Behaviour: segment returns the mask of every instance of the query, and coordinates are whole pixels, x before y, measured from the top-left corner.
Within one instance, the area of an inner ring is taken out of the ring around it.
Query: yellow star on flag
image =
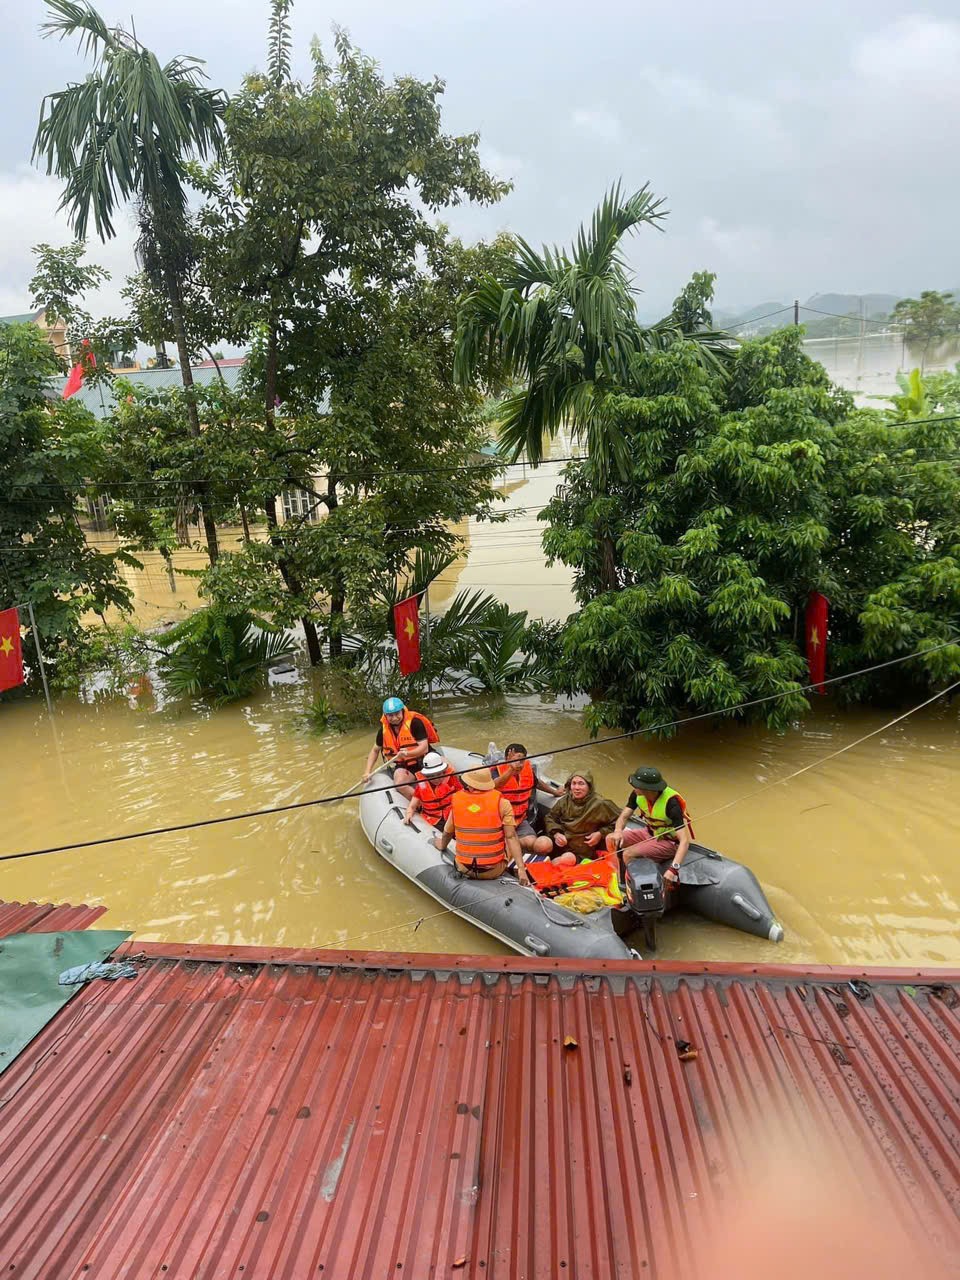
[[[408,638],[412,639],[415,633],[415,627],[412,619],[408,617],[404,625],[404,629]]]
[[[4,655],[10,655],[13,651],[13,641],[12,637],[8,635],[4,635],[0,640],[0,651]]]
[[[815,650],[819,647],[820,643],[819,631],[815,625],[811,630],[810,639],[810,645]]]

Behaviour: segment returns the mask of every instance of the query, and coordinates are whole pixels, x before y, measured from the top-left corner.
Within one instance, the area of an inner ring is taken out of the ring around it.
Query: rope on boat
[[[855,678],[902,662],[924,657],[953,645],[955,638],[918,653],[908,654],[849,673],[730,706],[599,739],[593,739],[564,747],[528,754],[528,759],[543,759],[576,750],[585,750],[742,710],[787,696]],[[341,802],[351,796],[358,783],[347,792],[249,811],[123,834],[102,837],[56,846],[0,855],[0,863],[15,860],[176,833],[225,823],[290,812],[306,808]],[[882,727],[817,763],[822,763],[893,725],[960,687],[958,681]],[[391,782],[383,786],[370,788],[363,794],[372,794],[393,789],[397,785]],[[457,771],[458,775],[472,771],[478,767],[475,763],[466,769]],[[793,777],[817,766],[810,764],[789,777]]]
[[[876,729],[820,759],[796,770],[782,778],[767,782],[755,789],[706,813],[698,816],[699,821],[729,809],[745,800],[753,797],[771,787],[784,784],[797,777],[818,767],[850,750],[875,736],[884,732],[935,701],[960,687],[960,680],[923,702]]]
[[[344,949],[350,944],[370,937],[412,926],[415,933],[423,923],[450,913],[454,908],[448,907],[430,915],[414,917],[407,921],[397,923],[378,930],[370,931],[342,940],[334,940],[321,944],[321,949]]]

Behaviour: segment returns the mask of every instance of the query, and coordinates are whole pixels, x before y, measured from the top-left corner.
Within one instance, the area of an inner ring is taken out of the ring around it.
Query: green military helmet
[[[637,769],[629,778],[630,784],[634,789],[659,793],[666,789],[667,784],[659,770],[651,766],[644,766]]]

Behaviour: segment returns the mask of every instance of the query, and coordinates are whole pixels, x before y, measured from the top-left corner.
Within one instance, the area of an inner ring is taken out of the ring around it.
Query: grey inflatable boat
[[[685,909],[774,942],[782,941],[784,931],[773,915],[760,884],[749,869],[700,844],[692,844],[681,869],[679,887],[666,893],[660,867],[646,858],[628,862],[624,879],[626,899],[623,909],[605,908],[583,916],[520,884],[512,874],[497,880],[474,880],[461,876],[454,868],[451,848],[442,856],[433,843],[436,832],[417,814],[411,827],[402,824],[407,800],[391,785],[388,772],[376,772],[360,797],[360,819],[365,833],[378,854],[443,905],[521,954],[586,959],[640,959],[639,947],[648,952],[655,950],[657,923],[667,910]],[[441,751],[457,771],[479,767],[482,755],[444,746]],[[537,805],[544,810],[553,798],[538,792]]]

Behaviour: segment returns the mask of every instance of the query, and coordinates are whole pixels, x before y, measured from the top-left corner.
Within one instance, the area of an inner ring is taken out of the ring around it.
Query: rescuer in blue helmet
[[[424,713],[407,708],[400,698],[393,696],[384,700],[380,725],[375,744],[368,756],[363,779],[364,783],[368,782],[374,771],[378,756],[382,756],[384,764],[401,794],[410,799],[417,779],[417,773],[424,756],[439,743],[439,736],[433,723]]]

